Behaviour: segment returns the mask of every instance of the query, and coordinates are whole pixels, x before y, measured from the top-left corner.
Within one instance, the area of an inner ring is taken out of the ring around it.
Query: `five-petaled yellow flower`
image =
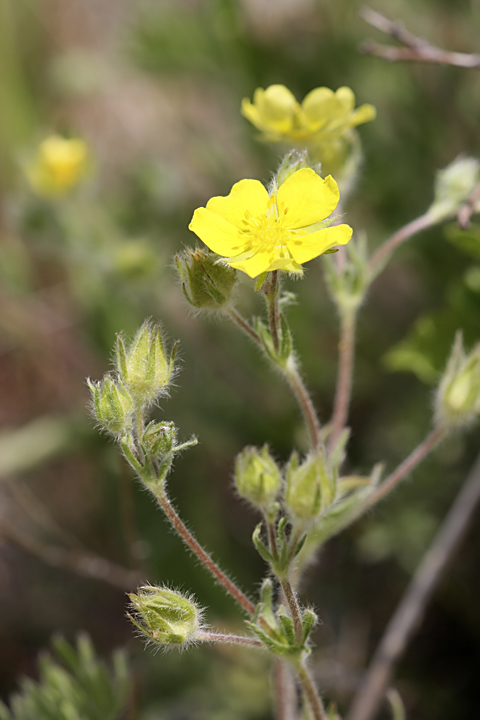
[[[236,183],[227,197],[215,197],[209,200],[206,206],[196,210],[189,227],[211,250],[221,256],[231,266],[255,277],[267,271],[280,270],[302,274],[301,264],[316,257],[337,245],[347,244],[353,231],[347,224],[333,225],[321,222],[332,214],[339,201],[338,186],[331,176],[323,180],[313,170],[306,168],[295,172],[275,191],[270,195],[260,181],[248,179]]]
[[[71,190],[85,174],[88,168],[89,156],[88,147],[84,141],[78,138],[67,139],[57,135],[53,135],[48,137],[40,143],[36,156],[26,169],[27,176],[33,188],[39,195],[47,197],[57,197],[65,194]]]
[[[276,142],[306,142],[310,141],[321,142],[331,141],[347,134],[352,128],[374,119],[377,111],[373,105],[365,104],[355,110],[355,95],[349,87],[341,87],[335,92],[325,87],[317,88],[308,93],[301,105],[284,85],[271,85],[267,89],[257,88],[254,93],[253,105],[247,97],[242,102],[242,114],[256,127],[262,131],[265,140]]]

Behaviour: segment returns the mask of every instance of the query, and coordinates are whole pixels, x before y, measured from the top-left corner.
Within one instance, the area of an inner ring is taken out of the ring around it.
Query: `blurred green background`
[[[188,555],[146,495],[140,492],[112,443],[99,436],[88,413],[85,377],[99,378],[108,369],[116,332],[132,334],[147,316],[163,323],[168,338],[180,340],[181,370],[171,398],[163,402],[157,416],[174,421],[185,439],[195,432],[201,444],[178,459],[170,480],[171,495],[190,527],[249,593],[255,592],[264,569],[249,540],[257,518],[235,498],[231,481],[234,456],[247,444],[268,444],[279,459],[286,460],[293,444],[303,447],[303,429],[293,399],[246,339],[227,323],[197,318],[187,308],[172,268],[172,255],[196,241],[187,228],[193,210],[246,176],[268,181],[282,151],[257,142],[254,129],[239,115],[240,99],[272,83],[286,84],[300,99],[315,86],[351,86],[359,103],[376,104],[378,119],[360,128],[364,151],[363,169],[347,208],[347,221],[375,247],[398,227],[423,213],[431,202],[434,174],[461,153],[479,155],[480,73],[448,67],[392,64],[359,54],[359,44],[368,37],[388,42],[359,18],[357,0],[1,0],[0,13],[0,692],[7,698],[23,673],[35,677],[37,655],[59,631],[72,640],[79,630],[88,630],[100,654],[128,644],[135,684],[127,717],[232,720],[269,718],[268,670],[261,655],[229,649],[198,648],[182,655],[145,652],[125,619],[126,570],[113,584],[78,572],[78,558],[97,555],[148,580],[192,590],[213,624],[239,632],[242,622],[235,606]],[[480,252],[475,228],[466,239],[453,228],[429,230],[406,245],[373,286],[361,317],[351,425],[350,472],[366,473],[380,459],[391,469],[425,436],[430,424],[433,384],[459,326],[469,345],[480,337]],[[302,588],[321,616],[314,667],[322,688],[343,708],[408,581],[470,467],[478,447],[478,429],[448,441],[398,492],[367,518],[327,545]],[[442,720],[474,716],[479,704],[480,623],[478,610],[480,537],[477,523],[463,543],[399,668],[398,683],[411,720]],[[329,259],[312,262],[302,283],[287,283],[299,298],[290,315],[305,376],[323,420],[330,416],[335,378],[337,335],[336,315],[324,289],[321,264]],[[371,6],[441,47],[467,52],[478,51],[479,0],[375,0]],[[48,202],[33,196],[21,169],[40,141],[53,132],[84,137],[92,149],[96,166],[81,188],[65,201]],[[245,312],[254,312],[258,301],[245,277],[240,291]],[[94,557],[88,569],[106,577]]]

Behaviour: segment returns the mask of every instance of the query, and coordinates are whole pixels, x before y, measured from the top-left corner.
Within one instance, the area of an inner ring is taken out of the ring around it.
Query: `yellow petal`
[[[246,118],[256,127],[261,130],[264,126],[263,122],[257,107],[251,103],[248,98],[243,98],[241,105],[241,111],[242,115]]]
[[[353,92],[349,87],[343,86],[338,89],[335,94],[336,99],[340,107],[345,114],[350,113],[354,109],[355,105],[355,96]]]
[[[227,262],[230,266],[243,272],[254,278],[270,269],[271,264],[276,260],[276,252],[261,250],[251,258],[240,262],[231,261]]]
[[[302,107],[305,116],[312,129],[319,129],[330,117],[336,106],[334,92],[328,88],[324,87],[320,87],[313,90],[305,97],[302,103]]]
[[[235,184],[230,192],[228,196],[218,196],[210,199],[207,204],[206,209],[219,215],[240,230],[244,231],[248,229],[251,223],[252,218],[265,216],[269,197],[266,189],[258,180],[246,179]]]
[[[314,171],[308,168],[304,168],[293,173],[280,187],[277,194],[277,205],[279,218],[284,218],[285,227],[292,229],[307,227],[326,218],[333,212],[339,201],[339,192],[337,184],[330,175],[324,179],[320,178]]]
[[[189,229],[193,232],[214,252],[220,255],[226,256],[237,255],[244,251],[248,243],[248,235],[245,239],[235,226],[234,226],[222,217],[206,208],[198,208],[194,213]]]
[[[255,91],[254,98],[254,102],[265,126],[272,128],[279,132],[288,132],[292,125],[294,114],[298,104],[293,94],[284,85],[271,85],[264,92],[260,87]]]
[[[349,125],[352,127],[374,120],[376,117],[376,109],[374,105],[368,104],[364,104],[358,108],[353,112],[349,121]]]
[[[345,224],[333,226],[309,234],[303,235],[291,236],[287,242],[287,246],[294,259],[298,264],[302,264],[318,256],[337,245],[343,245],[348,243],[352,235],[352,228]]]

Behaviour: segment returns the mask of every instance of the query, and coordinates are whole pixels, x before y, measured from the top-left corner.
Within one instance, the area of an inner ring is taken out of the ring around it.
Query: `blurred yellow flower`
[[[332,214],[339,201],[338,187],[332,176],[322,179],[312,169],[304,168],[293,173],[281,186],[270,194],[258,180],[245,179],[235,184],[228,196],[215,197],[209,200],[206,206],[196,210],[189,227],[212,251],[220,255],[232,267],[255,277],[265,272],[279,269],[294,273],[303,274],[301,264],[316,257],[337,245],[348,244],[353,230],[346,224],[332,226],[333,220],[321,223]]]
[[[276,142],[304,142],[313,141],[320,143],[341,137],[354,127],[374,119],[377,111],[373,105],[365,104],[355,110],[355,95],[349,87],[341,87],[335,92],[325,87],[316,88],[307,95],[301,105],[284,85],[271,85],[266,90],[259,88],[255,89],[253,105],[248,98],[243,98],[241,110],[243,115],[257,128],[262,132],[265,140]]]
[[[26,168],[27,177],[33,189],[40,195],[46,197],[57,197],[68,193],[79,181],[85,174],[88,166],[89,154],[87,143],[80,139],[67,139],[57,135],[51,135],[40,143],[35,157]]]

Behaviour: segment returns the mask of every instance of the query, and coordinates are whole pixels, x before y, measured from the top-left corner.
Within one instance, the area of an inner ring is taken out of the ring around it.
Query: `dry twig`
[[[421,620],[426,607],[445,570],[467,529],[480,499],[480,456],[479,456],[442,525],[411,581],[387,628],[374,656],[366,677],[353,701],[347,720],[371,720],[382,701],[396,663],[403,653],[414,632]]]
[[[404,28],[400,23],[391,21],[370,8],[365,7],[360,10],[360,15],[367,23],[400,42],[405,47],[396,47],[378,44],[372,41],[364,42],[360,49],[363,53],[383,58],[392,62],[405,61],[443,64],[472,69],[480,69],[480,55],[476,54],[453,52],[434,46],[424,39],[414,35]]]

